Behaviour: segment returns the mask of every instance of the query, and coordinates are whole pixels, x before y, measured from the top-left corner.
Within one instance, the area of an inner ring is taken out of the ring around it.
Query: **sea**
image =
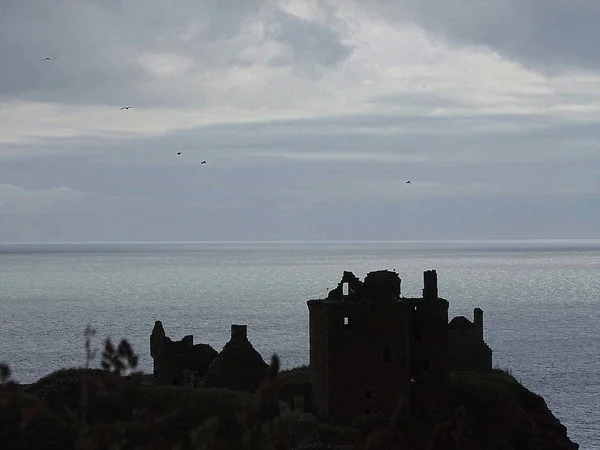
[[[152,372],[149,337],[156,319],[162,321],[166,334],[176,340],[191,334],[195,343],[207,343],[219,351],[229,339],[231,324],[247,324],[249,340],[268,363],[273,353],[277,353],[284,369],[309,363],[307,300],[322,298],[339,282],[345,269],[362,278],[369,272],[384,269],[397,271],[402,279],[402,296],[421,296],[424,270],[437,270],[439,294],[450,302],[449,317],[463,315],[472,320],[475,306],[484,310],[484,338],[493,350],[494,365],[509,369],[528,389],[543,396],[552,411],[568,429],[569,436],[584,450],[600,449],[600,240],[472,240],[458,241],[348,242],[181,242],[0,244],[0,361],[10,365],[14,380],[28,384],[58,369],[85,365],[84,330],[90,324],[97,332],[92,345],[100,347],[106,337],[116,342],[126,338],[140,357],[139,370]]]

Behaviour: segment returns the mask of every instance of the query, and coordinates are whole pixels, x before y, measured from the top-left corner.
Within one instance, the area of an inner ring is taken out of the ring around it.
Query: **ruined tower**
[[[343,422],[362,414],[376,413],[390,416],[397,412],[407,416],[434,416],[446,412],[447,396],[447,360],[448,302],[438,297],[436,271],[425,271],[423,298],[401,298],[401,281],[397,273],[383,270],[369,273],[362,282],[350,272],[344,272],[341,282],[324,300],[308,300],[310,336],[310,368],[313,391],[313,410],[320,419]]]
[[[458,316],[453,318],[449,325],[448,345],[449,367],[452,370],[467,370],[488,371],[492,369],[492,350],[484,340],[483,331],[483,311],[479,308],[475,308],[474,313],[473,322],[463,316]]]
[[[446,380],[448,369],[448,313],[449,303],[438,296],[437,277],[436,270],[424,271],[424,285],[422,298],[404,299],[410,304],[409,311],[410,336],[409,340],[410,354],[410,411],[411,417],[416,418],[423,416],[439,416],[445,413],[448,400],[448,385]]]

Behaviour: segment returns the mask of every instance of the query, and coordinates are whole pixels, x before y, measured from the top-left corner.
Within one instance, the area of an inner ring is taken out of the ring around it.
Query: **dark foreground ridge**
[[[29,386],[0,386],[0,448],[10,450],[86,448],[145,449],[251,449],[384,449],[413,450],[420,449],[511,450],[528,449],[569,450],[579,448],[569,440],[566,429],[553,415],[542,398],[522,386],[508,373],[498,370],[486,372],[449,372],[449,404],[452,412],[446,419],[397,422],[375,414],[357,416],[350,424],[338,425],[317,421],[314,416],[303,411],[300,398],[306,389],[310,389],[309,368],[305,366],[280,373],[278,377],[278,409],[276,419],[269,422],[271,414],[251,415],[259,398],[256,394],[240,391],[153,385],[149,376],[111,379],[105,371],[76,369],[58,371]],[[88,415],[85,433],[77,417],[82,401],[81,390],[83,378],[90,387],[87,400]],[[243,439],[263,427],[265,435],[256,437],[261,446],[252,446]],[[276,437],[286,446],[276,447],[267,441]],[[87,436],[88,443],[75,444],[80,436]],[[208,440],[219,442],[219,446],[204,446]]]
[[[573,450],[579,447],[568,439],[567,430],[553,415],[542,398],[522,386],[509,372],[492,368],[492,352],[483,339],[483,312],[476,307],[473,322],[459,316],[448,323],[448,301],[438,296],[436,271],[426,271],[422,298],[402,298],[398,274],[388,271],[370,272],[363,282],[348,271],[325,299],[308,301],[310,324],[310,364],[280,373],[277,355],[268,366],[249,341],[246,325],[232,325],[231,339],[219,353],[206,344],[194,344],[192,335],[175,342],[166,336],[161,322],[156,322],[150,341],[155,370],[152,376],[134,372],[138,359],[125,340],[115,347],[107,339],[102,356],[102,370],[76,369],[58,371],[29,386],[7,382],[11,374],[3,369],[0,390],[0,449],[25,449],[274,449],[403,450],[464,449],[518,450],[539,449]],[[89,344],[89,330],[85,330],[87,361],[94,359]]]

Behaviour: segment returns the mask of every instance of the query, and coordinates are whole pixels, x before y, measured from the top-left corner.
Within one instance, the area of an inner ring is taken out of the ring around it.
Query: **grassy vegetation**
[[[309,365],[301,365],[288,370],[280,371],[279,376],[282,384],[295,384],[310,383]]]
[[[72,448],[76,439],[76,432],[69,422],[62,418],[43,401],[33,395],[19,392],[13,392],[13,389],[5,386],[0,386],[0,448],[16,450]],[[11,403],[7,399],[12,399]]]
[[[566,431],[548,410],[543,399],[527,390],[505,369],[495,369],[489,372],[450,372],[449,377],[450,414],[444,419],[391,424],[388,419],[372,415],[360,417],[348,425],[307,422],[295,415],[274,417],[266,413],[283,392],[297,393],[295,386],[305,386],[311,382],[308,365],[279,372],[278,359],[274,357],[264,383],[256,394],[219,389],[194,389],[182,387],[153,385],[151,377],[133,372],[138,360],[128,344],[116,346],[105,343],[100,370],[87,368],[60,370],[42,378],[35,383],[21,386],[10,381],[10,370],[5,365],[0,372],[0,447],[8,449],[147,450],[223,450],[232,449],[261,450],[283,450],[295,448],[299,441],[309,440],[332,444],[352,444],[359,450],[392,449],[511,449],[524,448],[575,449],[566,438]],[[94,359],[88,338],[92,333],[86,329],[86,366]]]

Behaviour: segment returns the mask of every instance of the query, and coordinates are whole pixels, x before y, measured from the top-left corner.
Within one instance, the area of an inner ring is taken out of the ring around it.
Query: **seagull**
[[[51,58],[47,57],[43,60],[46,61],[53,61]]]
[[[411,182],[409,179],[407,182],[406,180],[406,184],[411,184]]]
[[[206,163],[205,159],[204,161],[201,161],[201,164],[206,164]]]
[[[181,155],[183,153],[181,152],[177,152],[177,155]]]
[[[125,107],[121,107],[120,110],[126,110],[134,108],[131,106],[123,106]]]

